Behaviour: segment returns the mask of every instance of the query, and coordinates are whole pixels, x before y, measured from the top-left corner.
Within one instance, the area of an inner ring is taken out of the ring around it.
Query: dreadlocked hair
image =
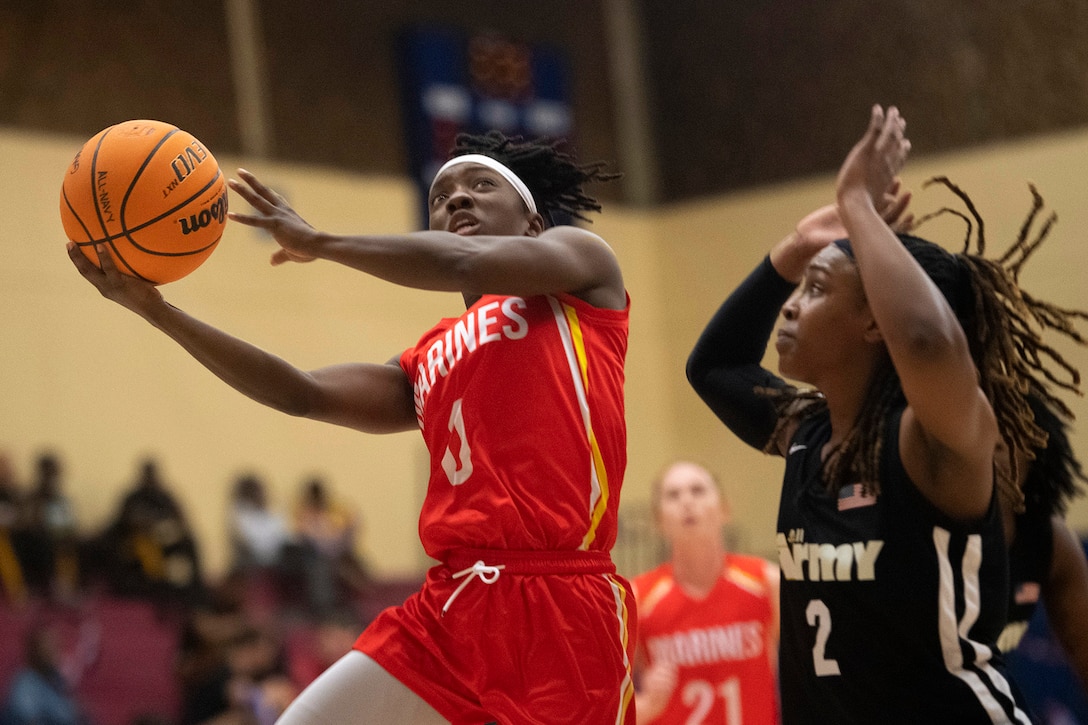
[[[589,182],[607,181],[619,178],[621,174],[604,172],[606,163],[602,161],[581,165],[560,149],[565,143],[561,140],[538,139],[526,141],[521,136],[509,137],[495,130],[482,135],[458,134],[450,158],[472,153],[481,154],[495,159],[511,169],[525,184],[531,192],[540,212],[550,226],[555,223],[555,213],[564,214],[586,221],[590,221],[582,212],[601,212],[601,204],[583,191],[583,185]]]
[[[1083,484],[1088,482],[1087,478],[1068,438],[1070,420],[1059,411],[1052,408],[1033,385],[1027,398],[1033,412],[1035,422],[1047,435],[1047,444],[1037,451],[1034,459],[1028,467],[1022,486],[1026,510],[1036,511],[1047,516],[1064,515],[1071,499],[1084,494]]]
[[[1054,330],[1082,345],[1087,344],[1075,328],[1075,320],[1088,317],[1085,312],[1064,309],[1034,298],[1019,288],[1018,279],[1022,266],[1047,236],[1056,218],[1052,215],[1033,238],[1028,234],[1043,204],[1035,188],[1031,187],[1035,203],[1016,240],[998,260],[985,258],[984,223],[968,196],[945,177],[935,177],[924,184],[941,183],[961,199],[971,216],[947,207],[922,217],[911,228],[942,214],[952,214],[964,220],[969,230],[962,251],[954,254],[933,243],[906,233],[897,233],[900,240],[946,298],[963,329],[979,375],[979,385],[993,407],[1003,439],[1011,454],[1011,476],[998,478],[998,493],[1014,512],[1024,509],[1024,494],[1019,484],[1018,459],[1031,460],[1047,447],[1048,431],[1041,426],[1029,402],[1029,390],[1067,422],[1074,416],[1068,407],[1049,391],[1053,385],[1079,394],[1080,372],[1041,339],[1043,330]],[[837,492],[844,484],[861,483],[865,495],[879,494],[880,461],[889,412],[906,403],[900,381],[888,355],[871,377],[865,401],[852,428],[823,462],[822,477],[829,492]],[[772,446],[787,425],[827,408],[819,392],[788,386],[763,393],[771,397],[779,412],[778,426],[768,445]],[[1063,477],[1074,485],[1081,476],[1079,464]],[[1074,458],[1057,456],[1068,467]],[[851,255],[848,243],[839,245]]]
[[[1028,475],[1036,468],[1035,461],[1046,455],[1052,467],[1065,469],[1054,483],[1071,493],[1083,476],[1064,432],[1075,416],[1066,404],[1051,391],[1056,387],[1081,396],[1079,371],[1042,338],[1044,332],[1053,331],[1084,347],[1088,343],[1075,326],[1078,320],[1088,319],[1088,312],[1063,308],[1032,296],[1018,285],[1023,266],[1046,239],[1058,217],[1051,211],[1033,233],[1045,203],[1034,184],[1028,183],[1033,203],[1014,242],[996,259],[987,258],[984,222],[967,194],[945,176],[936,176],[924,182],[923,188],[936,183],[944,186],[963,201],[975,223],[974,231],[966,215],[956,214],[968,224],[961,256],[973,269],[978,306],[984,310],[985,331],[993,342],[984,347],[982,359],[977,358],[984,390],[996,412],[1002,438],[1010,451],[1021,455],[1011,455],[1011,481],[999,481],[999,494],[1017,513],[1024,509],[1027,485],[1018,486],[1020,458],[1030,461]],[[1051,439],[1065,439],[1065,453],[1057,449],[1048,455]],[[940,209],[919,219],[915,226],[952,210]],[[1049,501],[1048,506],[1064,506],[1064,501]]]

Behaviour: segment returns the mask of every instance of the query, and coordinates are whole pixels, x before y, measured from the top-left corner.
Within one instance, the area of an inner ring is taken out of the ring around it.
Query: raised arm
[[[730,430],[750,446],[764,450],[776,426],[778,414],[769,397],[755,393],[757,388],[773,388],[785,385],[783,380],[760,365],[780,309],[800,281],[810,259],[826,246],[847,235],[834,204],[814,210],[799,221],[793,231],[774,246],[768,256],[724,302],[705,328],[688,359],[686,372],[689,382],[707,405]],[[890,224],[910,224],[910,217],[904,215],[910,200],[910,193],[900,193],[899,181],[894,179],[881,198],[881,216]]]
[[[98,253],[102,269],[95,267],[74,244],[68,244],[69,257],[80,272],[104,296],[131,310],[170,337],[219,378],[253,400],[288,414],[320,420],[368,432],[381,433],[408,430],[416,426],[411,389],[407,377],[399,366],[391,364],[357,364],[332,367],[308,372],[297,369],[278,357],[196,319],[166,302],[156,287],[119,272],[104,249]]]
[[[528,216],[519,235],[489,235],[483,227],[471,234],[458,234],[453,230],[474,220],[471,210],[459,208],[455,193],[431,206],[431,230],[404,234],[343,236],[319,232],[303,220],[278,193],[263,184],[250,172],[238,170],[243,183],[231,179],[231,188],[253,206],[253,214],[230,213],[231,220],[268,230],[282,247],[273,254],[272,262],[330,260],[400,285],[427,290],[464,292],[469,295],[494,294],[530,295],[567,292],[601,308],[622,309],[626,306],[626,293],[620,267],[612,249],[598,235],[574,226],[560,226],[544,230],[540,215]]]
[[[839,173],[837,194],[839,211],[851,242],[868,303],[901,382],[909,406],[903,416],[902,455],[909,474],[926,496],[947,514],[961,518],[982,515],[992,494],[992,458],[998,429],[993,411],[977,383],[977,374],[962,327],[942,294],[877,212],[874,202],[902,167],[911,144],[904,137],[905,124],[894,107],[885,112],[874,106],[868,130],[848,156]]]
[[[688,359],[686,370],[688,380],[700,397],[730,430],[750,446],[762,450],[770,440],[778,417],[775,407],[768,397],[757,392],[758,388],[784,387],[785,382],[760,365],[781,306],[793,291],[795,284],[780,277],[768,256],[722,304],[702,333]]]

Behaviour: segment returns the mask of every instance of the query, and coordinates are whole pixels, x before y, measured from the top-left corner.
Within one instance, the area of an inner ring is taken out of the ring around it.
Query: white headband
[[[513,186],[521,197],[531,213],[538,213],[534,198],[526,185],[512,170],[500,162],[488,156],[477,154],[465,154],[451,159],[444,163],[435,174],[435,180],[447,169],[458,164],[469,163],[476,163],[487,167],[498,173]],[[432,180],[432,190],[434,184]]]

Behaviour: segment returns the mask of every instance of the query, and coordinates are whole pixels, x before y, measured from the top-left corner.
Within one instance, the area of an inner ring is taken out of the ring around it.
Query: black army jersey
[[[832,432],[826,411],[802,422],[788,449],[776,537],[782,574],[781,605],[780,682],[784,723],[1031,723],[1015,694],[996,643],[1006,619],[1008,567],[996,496],[983,520],[967,524],[950,519],[925,499],[909,479],[901,463],[898,444],[900,409],[888,421],[881,462],[879,496],[866,496],[859,483],[828,494],[820,476],[820,455]]]

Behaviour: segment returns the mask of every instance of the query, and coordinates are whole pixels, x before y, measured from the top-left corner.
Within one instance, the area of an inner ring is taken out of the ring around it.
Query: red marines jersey
[[[774,617],[772,584],[768,580],[768,563],[758,557],[726,554],[722,576],[705,599],[693,599],[674,581],[671,564],[666,563],[633,579],[638,615],[638,649],[645,662],[674,661],[678,670],[677,685],[664,712],[652,723],[688,725],[708,724],[757,725],[778,723],[777,686],[766,638]]]
[[[485,295],[458,318],[445,318],[400,357],[400,364],[413,385],[416,416],[430,455],[430,476],[419,524],[421,541],[428,555],[441,561],[450,549],[577,550],[610,550],[615,540],[619,495],[626,463],[626,437],[623,390],[629,311],[597,308],[568,295],[521,297]]]

